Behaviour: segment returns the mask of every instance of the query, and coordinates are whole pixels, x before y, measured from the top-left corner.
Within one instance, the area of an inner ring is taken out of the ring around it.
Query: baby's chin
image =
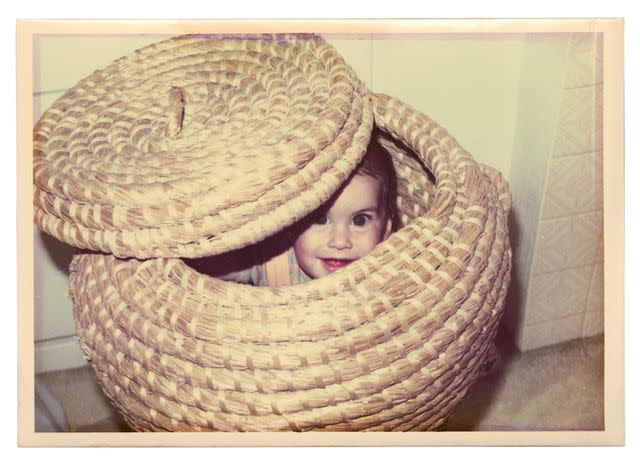
[[[312,279],[316,279],[324,277],[329,275],[330,273],[326,272],[325,270],[320,268],[314,269],[306,269],[301,267],[302,271],[310,278]]]
[[[312,265],[300,265],[300,268],[305,275],[312,279],[316,279],[328,276],[332,273],[328,271],[324,268],[320,262],[316,262]]]

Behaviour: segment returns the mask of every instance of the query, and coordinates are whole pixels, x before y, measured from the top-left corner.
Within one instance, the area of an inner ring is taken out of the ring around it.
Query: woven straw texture
[[[100,251],[122,257],[195,257],[217,254],[261,241],[322,204],[335,192],[361,158],[369,139],[373,122],[372,108],[362,83],[333,48],[315,35],[222,36],[185,36],[150,45],[99,70],[77,84],[47,110],[34,129],[34,191],[35,221],[43,231],[78,248]]]
[[[180,259],[159,258],[142,261],[92,253],[79,254],[73,260],[70,286],[78,337],[103,389],[133,428],[140,430],[220,430],[224,431],[313,430],[433,430],[442,425],[476,378],[499,322],[509,281],[511,258],[507,229],[510,196],[505,179],[493,169],[478,164],[441,126],[407,105],[384,95],[370,95],[381,143],[392,155],[398,177],[399,207],[404,226],[365,257],[330,276],[302,284],[277,288],[261,288],[225,282],[200,274]]]

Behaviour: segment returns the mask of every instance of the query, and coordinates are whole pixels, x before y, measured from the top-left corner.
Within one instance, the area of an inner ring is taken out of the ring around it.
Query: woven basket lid
[[[362,158],[372,130],[373,115],[363,84],[334,49],[316,35],[281,35],[255,36],[184,36],[156,43],[118,60],[79,82],[48,109],[34,128],[34,218],[41,229],[72,246],[111,253],[120,257],[198,257],[236,249],[259,241],[292,224],[330,198]]]

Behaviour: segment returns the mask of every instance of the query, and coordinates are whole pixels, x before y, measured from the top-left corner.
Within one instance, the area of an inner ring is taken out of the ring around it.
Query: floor
[[[456,409],[445,430],[454,431],[504,431],[571,430],[592,431],[604,429],[604,343],[601,336],[556,345],[522,353],[505,350],[502,368],[490,376],[479,379]]]
[[[604,351],[602,335],[522,353],[515,351],[507,340],[498,340],[503,359],[496,370],[476,383],[456,410],[443,431],[499,430],[604,430]],[[45,373],[36,376],[60,402],[70,431],[75,432],[127,432],[129,428],[103,395],[89,367]]]

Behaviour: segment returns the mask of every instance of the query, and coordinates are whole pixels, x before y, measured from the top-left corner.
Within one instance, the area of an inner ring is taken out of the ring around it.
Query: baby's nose
[[[349,227],[341,225],[334,225],[331,230],[331,235],[329,239],[328,246],[332,248],[339,249],[348,249],[352,247],[352,243],[351,241]]]

